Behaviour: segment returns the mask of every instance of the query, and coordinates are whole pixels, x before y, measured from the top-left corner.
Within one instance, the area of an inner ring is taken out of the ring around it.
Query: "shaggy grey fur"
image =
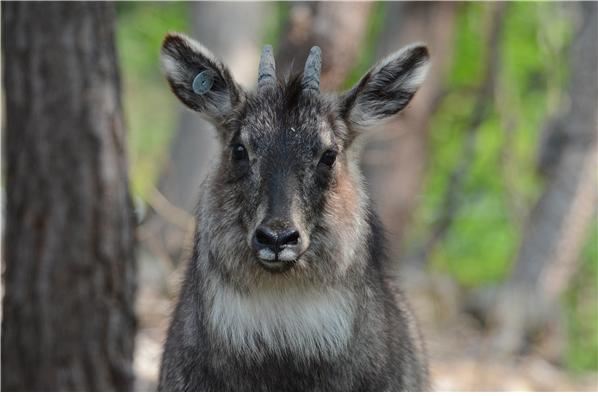
[[[254,92],[244,92],[234,81],[227,69],[201,45],[180,34],[167,35],[162,48],[162,65],[173,92],[181,101],[215,124],[221,144],[219,159],[202,186],[197,213],[198,224],[193,251],[165,345],[159,383],[159,390],[234,391],[427,390],[428,376],[424,349],[414,320],[384,254],[384,236],[367,194],[358,165],[359,150],[355,140],[374,124],[404,109],[422,81],[429,58],[425,46],[409,46],[375,65],[352,90],[340,95],[320,94],[310,74],[307,88],[301,75]],[[279,231],[295,230],[297,237],[276,255],[254,243],[259,226]],[[211,90],[201,96],[191,90],[194,76],[207,69],[215,76]],[[305,68],[311,73],[317,68],[319,81],[319,63]]]

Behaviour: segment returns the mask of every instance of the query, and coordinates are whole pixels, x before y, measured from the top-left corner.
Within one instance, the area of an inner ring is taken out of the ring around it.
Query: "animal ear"
[[[353,129],[358,130],[366,129],[399,112],[406,107],[424,80],[429,64],[429,55],[426,46],[419,44],[414,44],[406,47],[396,52],[379,62],[366,73],[354,87],[341,96],[341,114]]]
[[[220,124],[241,100],[244,96],[243,90],[233,79],[229,70],[204,47],[199,43],[181,34],[175,33],[170,33],[164,39],[161,50],[161,62],[163,70],[174,94],[188,107],[199,112],[211,121]]]

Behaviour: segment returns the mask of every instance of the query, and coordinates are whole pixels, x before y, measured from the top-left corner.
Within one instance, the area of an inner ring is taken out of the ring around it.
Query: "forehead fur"
[[[281,135],[291,138],[296,135],[304,141],[309,137],[314,137],[316,133],[328,143],[332,144],[333,136],[326,136],[326,130],[331,134],[336,133],[336,126],[338,114],[334,97],[304,90],[302,84],[302,75],[300,74],[285,81],[279,79],[276,86],[257,93],[248,94],[242,109],[238,115],[238,129],[244,129],[255,140]]]

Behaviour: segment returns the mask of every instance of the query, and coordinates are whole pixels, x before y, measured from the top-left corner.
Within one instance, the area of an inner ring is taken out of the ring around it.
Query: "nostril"
[[[269,229],[264,227],[260,227],[256,230],[255,234],[255,238],[258,243],[262,245],[271,246],[275,245],[276,243],[276,234]]]
[[[299,236],[300,236],[298,231],[296,230],[287,230],[283,232],[282,232],[279,237],[279,241],[278,241],[280,245],[296,245],[298,244]]]

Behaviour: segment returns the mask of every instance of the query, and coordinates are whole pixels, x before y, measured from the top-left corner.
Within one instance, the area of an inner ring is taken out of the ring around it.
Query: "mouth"
[[[270,261],[259,259],[259,263],[262,268],[271,273],[277,274],[285,272],[291,269],[295,265],[295,261]]]
[[[291,269],[295,265],[301,254],[299,254],[293,249],[284,249],[279,252],[275,252],[269,249],[265,248],[258,250],[257,255],[258,261],[261,267],[272,273],[281,273]]]

